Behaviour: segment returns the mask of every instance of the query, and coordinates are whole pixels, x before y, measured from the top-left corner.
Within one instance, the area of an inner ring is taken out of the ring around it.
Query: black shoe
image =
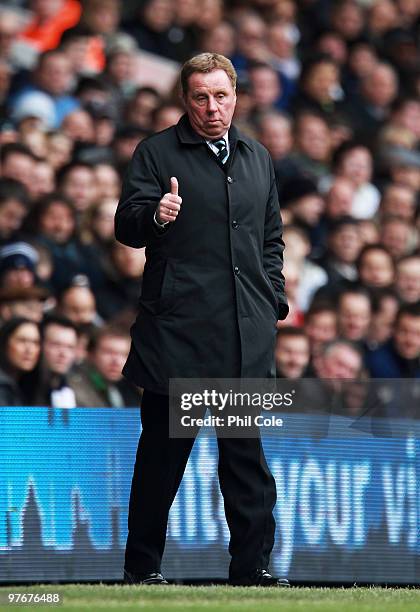
[[[273,587],[290,587],[289,581],[285,578],[281,578],[273,577],[269,572],[264,569],[257,569],[250,575],[239,578],[230,579],[229,584],[232,586],[250,586]]]
[[[162,575],[162,574],[158,572],[154,572],[143,574],[139,574],[128,571],[124,569],[124,583],[129,584],[159,585],[168,585],[168,583]]]

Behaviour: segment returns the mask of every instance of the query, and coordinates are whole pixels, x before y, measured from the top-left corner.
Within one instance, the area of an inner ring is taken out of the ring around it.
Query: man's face
[[[70,328],[65,327],[52,323],[46,327],[43,342],[43,354],[46,365],[53,373],[60,374],[66,374],[74,364],[76,358],[77,340],[77,335],[75,330]]]
[[[276,72],[270,67],[254,68],[249,75],[252,88],[252,95],[254,102],[258,109],[268,109],[272,107],[280,97],[282,92],[280,82]]]
[[[13,233],[20,229],[27,212],[24,204],[18,200],[12,199],[13,198],[4,202],[0,207],[0,238],[7,239],[11,237]]]
[[[61,54],[56,54],[44,59],[36,72],[37,82],[40,87],[52,96],[58,96],[66,94],[71,87],[72,77],[72,73],[70,61],[65,55],[60,53]]]
[[[412,257],[410,260],[403,261],[399,264],[397,269],[396,284],[397,290],[399,294],[405,302],[414,303],[420,300],[420,257]]]
[[[338,322],[339,334],[344,338],[355,341],[361,340],[367,333],[371,318],[371,308],[368,296],[347,294],[343,296],[340,301],[338,312]]]
[[[194,73],[189,77],[188,90],[184,98],[187,112],[191,125],[196,132],[207,139],[216,139],[222,137],[230,127],[236,103],[236,94],[227,73],[221,68],[208,73]]]
[[[394,272],[391,258],[384,252],[378,249],[367,252],[363,258],[363,260],[360,265],[359,277],[363,284],[373,287],[385,287],[389,285],[393,282]]]
[[[71,237],[75,229],[75,220],[69,208],[58,200],[57,202],[53,202],[41,217],[40,222],[40,228],[42,233],[58,244],[65,244]]]
[[[398,353],[405,359],[414,359],[419,357],[420,353],[420,317],[407,314],[400,316],[400,317],[395,329],[394,336],[394,342]]]
[[[357,378],[360,372],[362,366],[361,359],[358,353],[351,348],[343,345],[338,345],[333,348],[323,357],[322,372],[322,377],[335,380],[352,379]]]
[[[259,141],[268,149],[273,159],[280,159],[289,153],[293,144],[293,139],[290,124],[288,120],[282,117],[269,117],[262,122]]]
[[[75,206],[78,212],[84,212],[95,200],[97,192],[97,187],[95,183],[95,177],[93,171],[84,167],[76,167],[69,172],[64,181],[62,188],[65,195],[73,200]]]
[[[94,296],[90,289],[86,287],[72,287],[67,290],[61,305],[61,310],[64,316],[68,317],[72,321],[77,324],[81,324],[92,323],[96,313],[96,305]]]
[[[277,341],[275,353],[276,366],[279,373],[288,378],[296,379],[301,377],[309,361],[310,354],[309,349],[309,343],[307,338],[300,336],[280,336]]]
[[[349,224],[344,226],[330,236],[330,247],[335,257],[343,262],[351,264],[355,262],[362,246],[362,237],[361,237],[357,227]]]
[[[299,150],[310,158],[317,161],[325,161],[328,157],[330,151],[331,135],[327,124],[320,118],[307,116],[300,119],[296,136],[296,143]]]
[[[338,218],[345,215],[351,215],[353,199],[355,191],[354,187],[350,181],[342,178],[337,178],[332,185],[326,197],[326,212],[330,218]]]
[[[99,342],[92,356],[92,362],[100,374],[109,382],[114,383],[119,381],[122,376],[122,370],[128,355],[130,348],[130,337],[104,336]]]
[[[337,321],[335,312],[326,310],[322,312],[314,313],[306,323],[305,326],[305,331],[311,343],[312,351],[317,351],[321,344],[335,339],[337,332]]]
[[[34,161],[30,156],[19,152],[13,152],[8,155],[3,164],[2,169],[2,176],[5,178],[11,178],[21,182],[30,190],[31,184],[33,179]]]
[[[413,190],[401,185],[392,184],[385,192],[381,206],[383,214],[387,216],[387,214],[402,218],[411,223],[415,213],[415,194]]]

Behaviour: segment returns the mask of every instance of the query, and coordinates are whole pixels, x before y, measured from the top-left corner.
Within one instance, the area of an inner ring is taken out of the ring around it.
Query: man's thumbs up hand
[[[174,222],[176,219],[182,203],[182,198],[178,194],[178,181],[176,177],[171,177],[170,182],[170,192],[165,194],[160,201],[156,213],[156,218],[160,223],[169,222]]]

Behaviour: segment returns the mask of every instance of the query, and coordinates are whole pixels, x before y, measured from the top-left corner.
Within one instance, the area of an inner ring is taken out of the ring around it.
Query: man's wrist
[[[162,222],[158,221],[156,213],[156,210],[153,217],[153,219],[155,224],[160,228],[164,228],[169,222],[170,221]]]

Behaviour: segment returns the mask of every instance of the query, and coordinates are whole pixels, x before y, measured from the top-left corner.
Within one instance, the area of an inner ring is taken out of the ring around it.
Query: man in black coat
[[[194,440],[169,438],[169,378],[262,378],[274,376],[275,370],[273,355],[277,320],[286,318],[288,308],[284,290],[282,226],[273,168],[268,152],[262,145],[238,132],[231,123],[236,101],[236,74],[230,61],[220,55],[203,53],[185,63],[180,73],[186,112],[177,125],[143,140],[136,150],[127,173],[115,219],[116,239],[132,247],[146,247],[146,260],[138,317],[132,328],[132,347],[123,374],[144,390],[141,409],[142,429],[133,477],[129,509],[129,530],[125,560],[125,581],[137,583],[165,583],[160,571],[169,510],[180,483]],[[219,476],[231,537],[229,551],[232,557],[229,574],[231,584],[278,586],[289,583],[273,577],[267,571],[275,527],[272,511],[276,500],[275,482],[267,466],[259,439],[237,439],[219,438]]]

